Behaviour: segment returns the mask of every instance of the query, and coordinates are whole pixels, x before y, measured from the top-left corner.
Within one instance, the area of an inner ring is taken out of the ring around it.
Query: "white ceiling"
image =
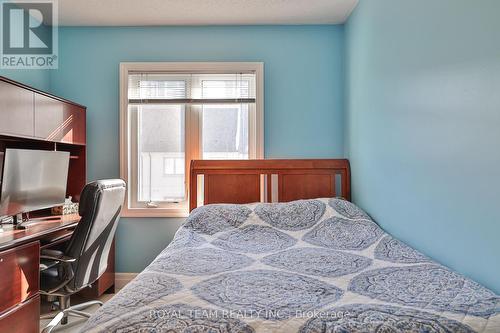
[[[59,0],[59,25],[72,26],[140,26],[163,25],[249,25],[272,24],[337,24],[344,23],[356,5],[359,0]]]

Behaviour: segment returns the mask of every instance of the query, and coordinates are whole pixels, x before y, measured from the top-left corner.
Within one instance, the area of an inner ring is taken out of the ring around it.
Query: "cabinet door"
[[[31,243],[0,252],[0,313],[24,301],[37,294],[39,290],[39,255],[40,251],[38,242]]]
[[[10,135],[33,136],[34,132],[33,92],[6,82],[0,81],[0,134]]]
[[[85,144],[85,110],[75,105],[54,99],[40,94],[35,94],[35,136],[41,139],[58,142]]]
[[[41,94],[35,94],[35,137],[51,141],[60,141],[62,138],[62,129],[64,117],[64,103]]]
[[[39,333],[40,313],[40,296],[38,295],[29,300],[0,315],[0,332],[19,333]]]
[[[85,115],[85,110],[75,105],[67,103],[64,103],[63,124],[61,136],[62,136],[61,141],[63,142],[70,143],[85,144],[86,140]]]

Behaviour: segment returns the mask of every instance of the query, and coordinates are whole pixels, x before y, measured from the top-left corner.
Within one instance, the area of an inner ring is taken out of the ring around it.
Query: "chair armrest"
[[[72,263],[76,261],[76,259],[65,255],[60,251],[55,250],[45,249],[46,250],[42,250],[40,255],[40,259],[44,259],[53,260],[66,263]]]
[[[61,262],[56,260],[40,259],[40,263],[39,267],[41,272],[42,272],[55,266],[59,265]]]
[[[40,255],[40,259],[45,259],[58,261],[66,263],[72,263],[76,261],[76,259],[67,256],[55,257],[44,255]]]

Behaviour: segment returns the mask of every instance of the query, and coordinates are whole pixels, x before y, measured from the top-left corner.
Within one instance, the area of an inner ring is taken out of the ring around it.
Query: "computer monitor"
[[[6,149],[4,156],[3,170],[1,181],[0,204],[0,216],[13,216],[18,214],[52,207],[62,205],[65,201],[69,162],[69,152],[35,150],[19,149]]]

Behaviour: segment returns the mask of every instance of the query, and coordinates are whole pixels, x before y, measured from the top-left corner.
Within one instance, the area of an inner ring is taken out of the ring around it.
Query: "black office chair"
[[[46,333],[50,332],[60,323],[65,325],[69,314],[88,318],[91,314],[81,311],[87,307],[95,304],[102,305],[101,301],[90,301],[70,307],[70,296],[91,285],[104,273],[107,267],[108,257],[118,222],[125,195],[125,181],[118,179],[97,181],[87,184],[82,191],[80,199],[79,212],[81,219],[72,235],[65,251],[43,250],[41,254],[41,294],[46,295],[49,301],[57,301],[60,311],[41,332]]]

